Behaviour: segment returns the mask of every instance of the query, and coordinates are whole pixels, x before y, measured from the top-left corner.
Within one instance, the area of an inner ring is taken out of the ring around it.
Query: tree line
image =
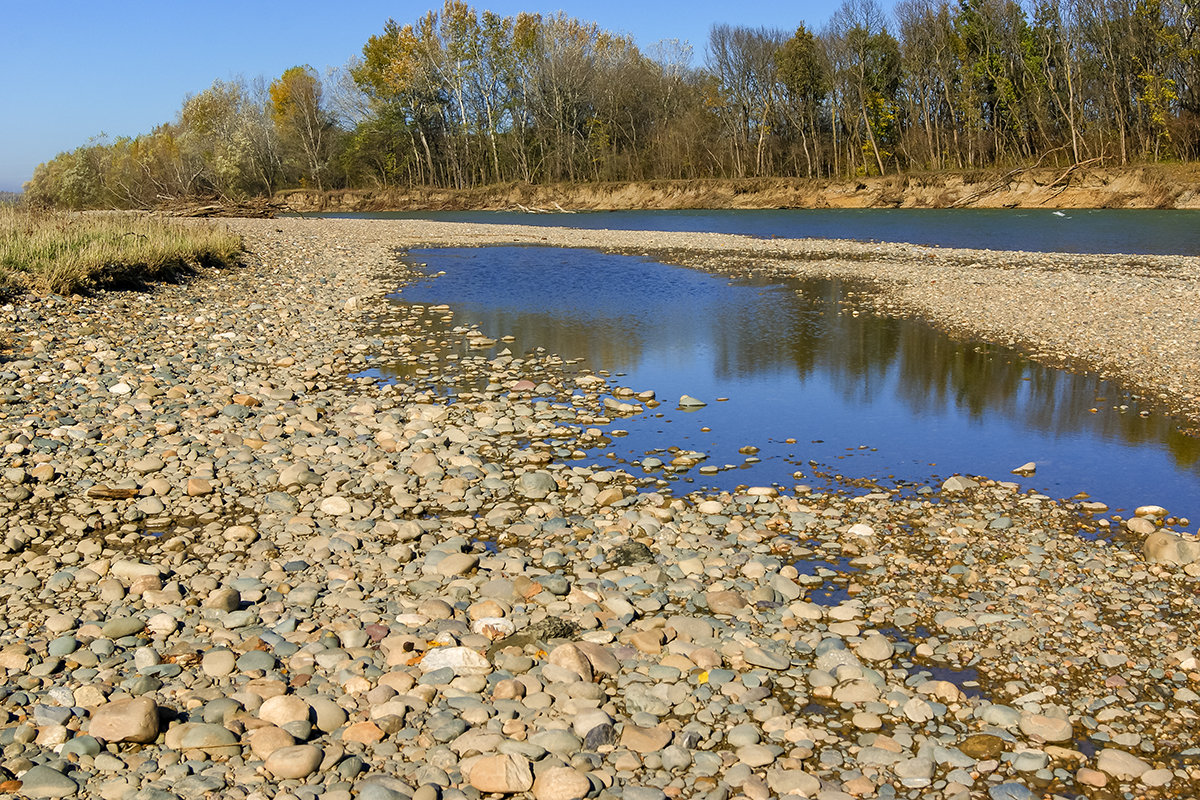
[[[701,66],[694,66],[690,45],[671,39],[640,51],[631,38],[564,14],[502,16],[450,0],[408,25],[389,20],[344,67],[322,76],[308,66],[293,67],[272,81],[221,81],[184,101],[176,119],[138,137],[96,140],[38,166],[25,192],[32,201],[74,207],[151,205],[176,198],[269,196],[281,188],[469,187],[489,184],[762,177],[846,178],[908,171],[1200,159],[1200,2],[1178,0],[900,0],[889,14],[874,0],[845,0],[822,30],[712,26]]]

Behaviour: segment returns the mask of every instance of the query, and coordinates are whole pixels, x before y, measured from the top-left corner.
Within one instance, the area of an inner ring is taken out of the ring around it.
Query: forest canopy
[[[68,207],[144,207],[185,198],[243,199],[291,188],[471,187],[491,184],[764,177],[844,178],[919,170],[969,169],[1095,162],[1108,164],[1200,158],[1200,4],[1179,0],[902,0],[889,15],[873,0],[845,0],[822,30],[714,25],[697,67],[690,44],[669,39],[641,51],[630,38],[563,14],[502,16],[451,0],[408,24],[389,19],[346,65],[323,76],[304,64],[271,79],[221,81],[185,100],[176,118],[139,137],[94,140],[38,166],[25,191],[31,202]]]

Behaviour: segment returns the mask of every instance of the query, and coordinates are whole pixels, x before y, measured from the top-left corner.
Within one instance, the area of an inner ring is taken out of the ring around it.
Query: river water
[[[652,468],[647,474],[676,482],[676,491],[749,485],[841,485],[859,479],[916,489],[961,472],[1012,480],[1057,498],[1086,493],[1118,510],[1155,502],[1177,515],[1200,520],[1200,440],[1180,433],[1174,421],[1155,412],[1143,418],[1138,398],[1095,376],[1044,368],[1002,347],[953,341],[921,321],[852,314],[841,303],[855,287],[828,280],[733,279],[632,257],[585,250],[529,247],[418,250],[404,256],[429,276],[397,291],[396,302],[451,305],[457,324],[477,323],[489,337],[514,336],[516,341],[499,344],[517,354],[539,347],[611,374],[618,385],[656,392],[663,405],[638,416],[617,419],[607,428],[628,431],[589,456],[596,464],[623,464],[637,475],[650,457],[670,462],[672,448],[705,452],[721,472],[703,476],[694,468],[680,478]],[[404,368],[376,362],[373,373],[384,379],[407,377]],[[675,408],[684,393],[708,403],[692,413]],[[1037,462],[1036,475],[1020,479],[1009,471],[1029,461]]]
[[[1200,210],[1127,210],[967,209],[792,209],[784,210],[683,210],[588,212],[567,214],[532,214],[520,212],[392,212],[313,215],[325,217],[419,219],[481,223],[562,226],[596,229],[721,232],[761,237],[804,238],[808,237],[897,242],[944,247],[1051,252],[1200,255]]]

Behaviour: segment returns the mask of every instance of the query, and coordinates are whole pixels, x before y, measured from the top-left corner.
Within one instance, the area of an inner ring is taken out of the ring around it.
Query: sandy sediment
[[[755,241],[741,237],[392,222],[298,220],[231,221],[249,246],[245,266],[139,291],[107,290],[85,298],[23,297],[0,310],[10,338],[0,368],[0,747],[0,791],[29,797],[439,800],[510,796],[543,800],[841,798],[1195,797],[1200,786],[1200,643],[1193,622],[1200,547],[1164,509],[1144,508],[1132,519],[1107,518],[1096,504],[1054,501],[1002,481],[960,475],[911,497],[881,486],[846,494],[754,487],[732,494],[672,496],[644,491],[636,477],[574,457],[603,440],[605,382],[546,353],[488,354],[470,348],[476,332],[446,308],[392,305],[384,297],[404,276],[393,255],[401,247],[526,242],[650,253],[711,268],[810,270],[873,281],[878,305],[1102,366],[1124,359],[1181,404],[1195,376],[1193,334],[1168,315],[1193,314],[1194,261],[992,254],[822,242]],[[416,385],[352,378],[378,353],[478,387],[447,403]],[[1108,346],[1110,324],[1126,335]]]

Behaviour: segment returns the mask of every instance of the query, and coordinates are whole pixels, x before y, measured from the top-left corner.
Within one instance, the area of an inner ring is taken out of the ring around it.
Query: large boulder
[[[1148,536],[1143,545],[1144,558],[1151,563],[1183,566],[1200,560],[1200,542],[1186,540],[1179,536],[1165,531],[1158,531]]]

